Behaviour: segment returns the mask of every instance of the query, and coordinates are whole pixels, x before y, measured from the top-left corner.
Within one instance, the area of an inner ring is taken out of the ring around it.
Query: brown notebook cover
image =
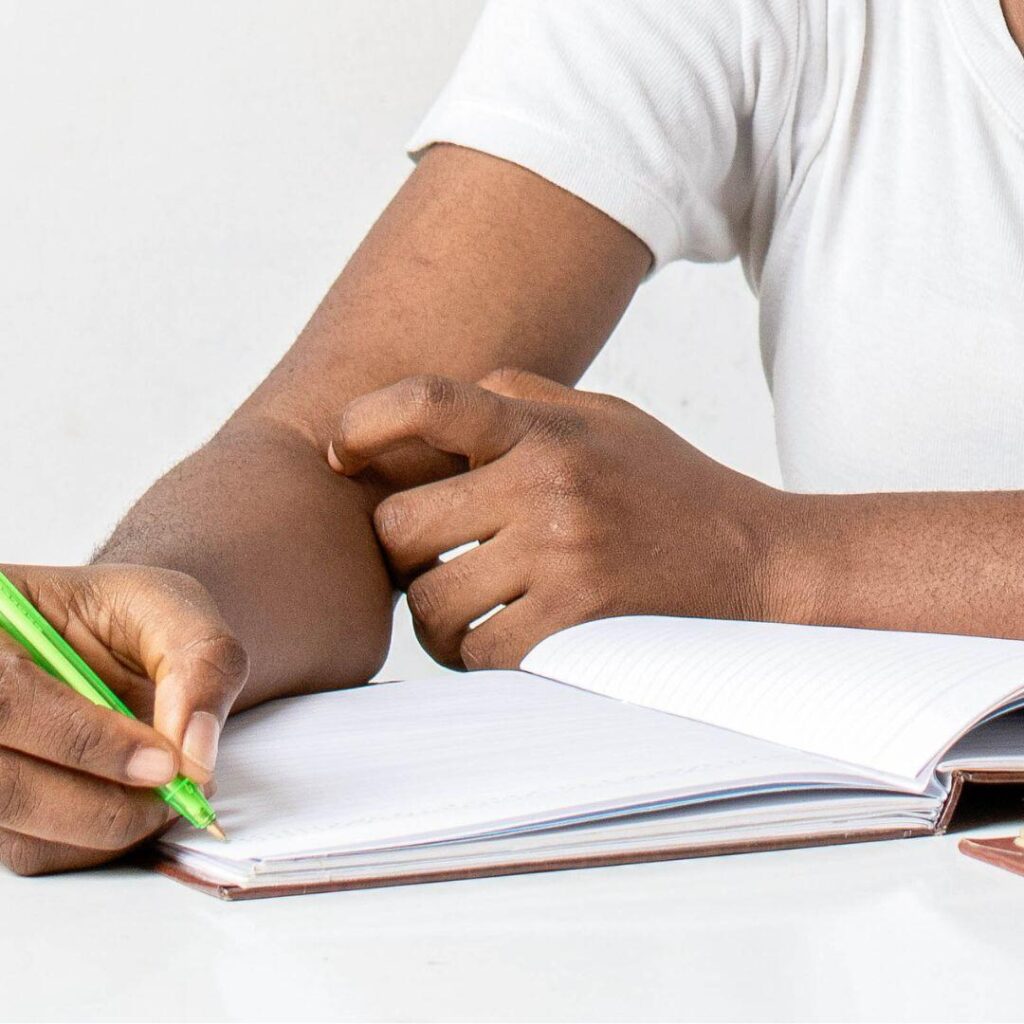
[[[483,867],[395,875],[375,874],[335,882],[312,884],[278,884],[248,887],[213,882],[185,869],[170,858],[159,857],[150,865],[157,871],[179,882],[226,901],[234,901],[400,885],[405,885],[507,875],[680,859],[915,837],[944,833],[953,819],[966,782],[988,784],[1024,783],[1024,772],[981,770],[958,771],[952,773],[950,790],[941,815],[934,829],[865,830],[839,834],[832,833],[807,836],[796,839],[722,843],[718,845],[688,845],[652,850],[525,862],[511,862]]]

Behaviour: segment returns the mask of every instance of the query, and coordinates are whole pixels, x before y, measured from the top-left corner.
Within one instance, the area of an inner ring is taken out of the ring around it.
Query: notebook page
[[[1014,771],[1024,773],[1024,712],[1003,715],[981,725],[959,741],[943,756],[940,769],[946,771],[971,768]]]
[[[993,710],[1024,691],[1024,642],[985,638],[666,617],[626,617],[582,624],[548,638],[528,653],[520,668],[606,695],[909,779],[925,771],[954,740]]]
[[[174,859],[200,877],[212,882],[249,886],[319,884],[359,878],[394,879],[421,871],[450,871],[471,868],[539,865],[554,859],[674,850],[685,844],[693,853],[712,844],[737,844],[811,840],[816,845],[829,839],[868,833],[920,833],[933,829],[942,804],[926,797],[883,792],[802,790],[703,804],[697,813],[691,808],[665,810],[582,823],[472,839],[318,857],[295,857],[286,859],[226,861],[212,855],[177,849]]]
[[[215,805],[232,842],[223,845],[181,823],[162,844],[237,859],[283,857],[312,853],[384,848],[423,840],[465,836],[642,804],[746,789],[816,784],[859,785],[856,772],[817,757],[642,708],[630,706],[524,673],[484,672],[461,676],[388,684],[273,702],[229,720],[220,747]]]

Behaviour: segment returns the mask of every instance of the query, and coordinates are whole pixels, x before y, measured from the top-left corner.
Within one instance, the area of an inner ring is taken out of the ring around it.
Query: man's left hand
[[[413,377],[352,401],[342,414],[327,458],[335,471],[354,476],[378,456],[418,440],[468,459],[469,472],[391,495],[375,508],[375,528],[397,581],[407,584],[408,601],[421,643],[443,665],[472,668],[515,667],[530,648],[555,631],[584,621],[622,614],[664,614],[746,619],[774,618],[781,595],[775,567],[784,494],[713,461],[649,415],[617,398],[574,390],[524,371],[501,370],[474,384],[442,377]],[[480,545],[442,564],[439,555],[475,540]],[[471,624],[500,605],[499,611],[472,629]]]

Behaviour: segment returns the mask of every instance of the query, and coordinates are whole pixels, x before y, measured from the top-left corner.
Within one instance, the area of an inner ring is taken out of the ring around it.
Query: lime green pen
[[[133,713],[84,661],[22,593],[0,571],[0,627],[25,648],[37,665],[73,689],[94,704],[133,718]],[[216,822],[216,815],[196,783],[183,775],[179,775],[169,783],[154,790],[168,805],[198,829],[204,829],[219,840],[226,840],[226,835]]]

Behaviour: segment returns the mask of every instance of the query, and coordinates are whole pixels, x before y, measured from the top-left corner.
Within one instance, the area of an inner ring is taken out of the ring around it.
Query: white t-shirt
[[[414,153],[439,140],[464,145],[519,163],[607,213],[645,241],[659,266],[674,260],[724,261],[738,255],[760,302],[762,353],[776,408],[777,437],[784,482],[797,491],[1024,489],[1024,60],[993,0],[492,0],[454,76],[408,146]]]

